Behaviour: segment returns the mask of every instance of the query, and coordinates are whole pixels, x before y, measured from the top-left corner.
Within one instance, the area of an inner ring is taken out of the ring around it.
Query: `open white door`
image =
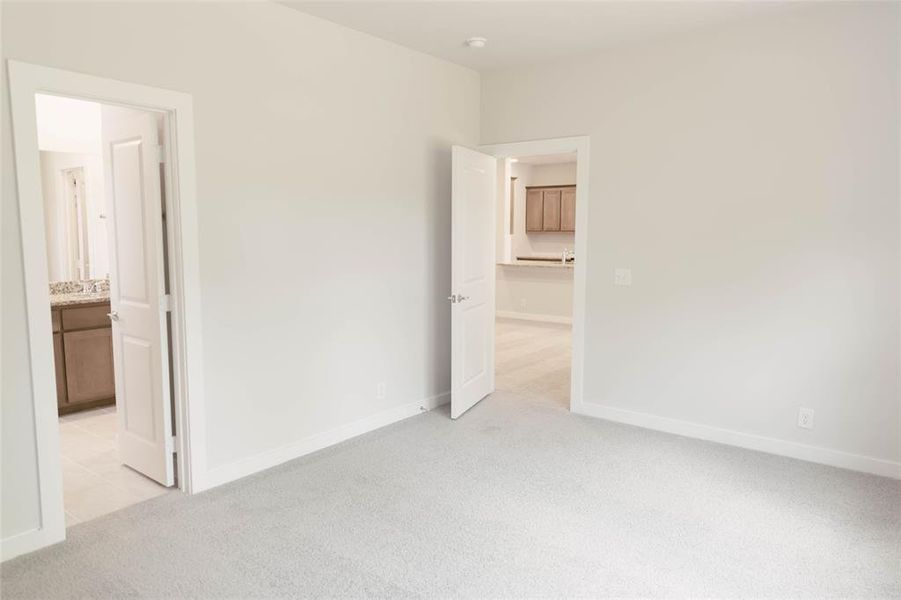
[[[123,108],[104,106],[102,110],[102,132],[106,186],[108,241],[110,249],[110,294],[118,426],[118,444],[120,459],[123,463],[166,486],[174,485],[174,475],[165,297],[159,148],[156,119],[151,113]]]
[[[455,145],[452,149],[452,279],[451,283],[452,329],[451,415],[454,420],[494,390],[495,252],[496,173],[497,163],[494,157]]]

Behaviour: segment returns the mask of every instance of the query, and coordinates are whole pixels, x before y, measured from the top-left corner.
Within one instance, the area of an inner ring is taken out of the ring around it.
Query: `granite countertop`
[[[57,308],[104,302],[109,302],[109,290],[90,293],[78,292],[51,294],[50,297],[51,308]]]
[[[560,261],[553,262],[547,261],[512,260],[514,261],[498,262],[497,266],[522,267],[551,268],[554,269],[565,269],[572,270],[574,266],[574,262],[569,262],[565,264]]]

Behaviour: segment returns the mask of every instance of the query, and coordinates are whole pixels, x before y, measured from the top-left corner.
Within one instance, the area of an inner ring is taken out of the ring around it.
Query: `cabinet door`
[[[543,213],[542,190],[538,189],[527,189],[526,202],[526,232],[538,232],[543,230]]]
[[[68,404],[107,399],[115,396],[115,390],[111,328],[96,329],[64,333],[65,358]]]
[[[67,402],[67,384],[65,374],[65,370],[62,333],[53,333],[54,362],[58,406],[64,406]]]
[[[543,194],[543,231],[560,231],[561,189],[546,189]]]
[[[576,188],[565,188],[562,190],[561,205],[560,230],[570,232],[575,231],[575,212]]]

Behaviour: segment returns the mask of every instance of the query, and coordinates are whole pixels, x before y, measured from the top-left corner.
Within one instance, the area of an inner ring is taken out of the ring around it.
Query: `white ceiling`
[[[676,32],[703,28],[730,21],[772,14],[811,2],[783,2],[758,0],[710,1],[686,1],[672,0],[642,1],[629,0],[592,2],[495,0],[483,1],[441,1],[419,0],[393,1],[371,0],[334,0],[330,1],[280,0],[282,4],[345,26],[481,71],[486,71],[548,61]],[[481,50],[464,47],[464,39],[475,36],[488,37],[488,45]]]

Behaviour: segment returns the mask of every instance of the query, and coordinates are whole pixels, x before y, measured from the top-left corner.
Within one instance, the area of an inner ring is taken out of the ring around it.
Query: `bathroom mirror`
[[[41,164],[49,281],[54,282],[108,278],[107,242],[104,209],[102,161],[98,155],[65,152],[41,151]]]

